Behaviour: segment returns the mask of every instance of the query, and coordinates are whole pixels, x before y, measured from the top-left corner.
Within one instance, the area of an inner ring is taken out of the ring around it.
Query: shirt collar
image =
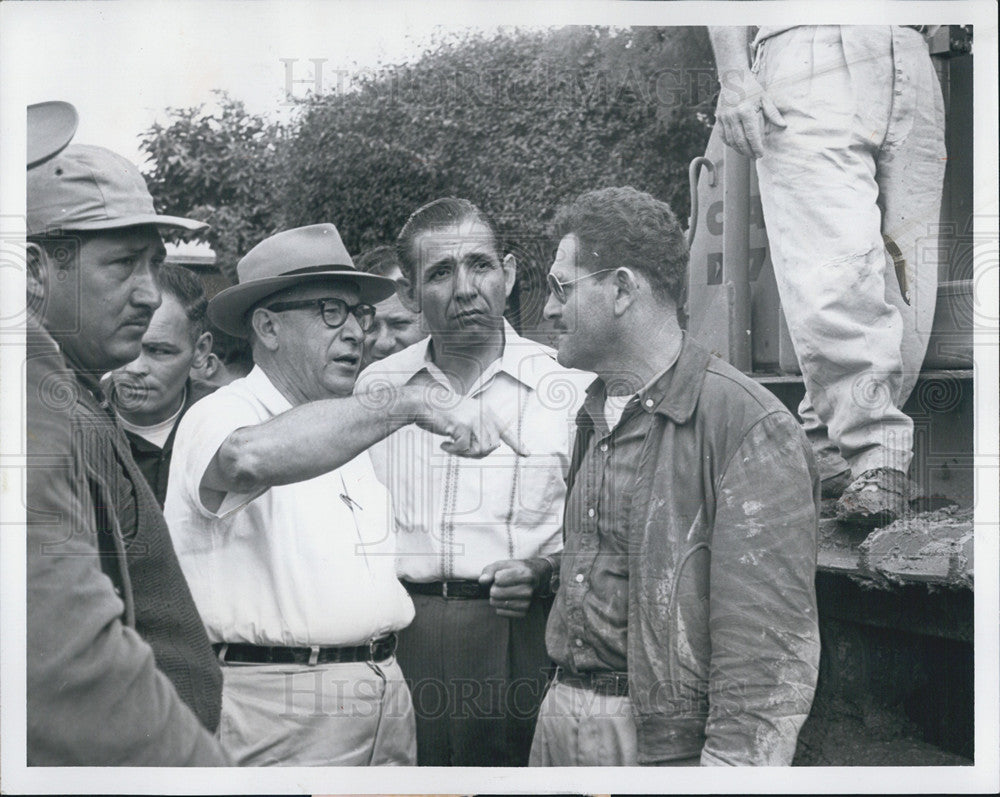
[[[533,390],[537,389],[541,379],[552,371],[554,352],[549,348],[532,340],[521,337],[505,319],[503,324],[504,342],[502,355],[486,369],[472,392],[477,391],[498,373],[503,372]],[[433,362],[432,338],[430,336],[383,361],[391,364],[393,373],[404,376],[407,382],[423,370],[435,378],[443,376]]]
[[[292,408],[291,403],[278,389],[259,365],[255,364],[250,373],[241,380],[246,388],[258,399],[267,411],[273,415],[278,415]]]
[[[665,415],[678,424],[684,424],[689,420],[697,404],[703,384],[705,370],[710,361],[711,355],[684,332],[679,353],[674,363],[638,392],[639,405],[644,412]],[[605,388],[603,380],[598,377],[587,389],[587,398],[578,417],[579,424],[593,427],[596,420],[603,419]]]

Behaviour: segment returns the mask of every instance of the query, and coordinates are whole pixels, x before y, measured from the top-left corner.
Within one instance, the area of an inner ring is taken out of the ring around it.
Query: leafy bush
[[[285,130],[247,113],[238,102],[222,95],[222,114],[206,115],[201,109],[173,110],[171,124],[149,130],[143,144],[153,159],[150,188],[165,211],[196,215],[217,225],[208,236],[225,266],[276,229],[326,221],[335,222],[351,252],[392,241],[410,212],[424,202],[447,194],[469,198],[496,219],[507,249],[517,254],[522,275],[511,308],[515,317],[528,323],[541,310],[542,274],[552,255],[549,226],[559,205],[592,188],[630,184],[669,202],[682,219],[688,214],[687,163],[704,151],[710,130],[715,82],[712,54],[704,28],[603,28],[576,26],[544,31],[505,30],[493,36],[473,35],[441,42],[413,63],[383,67],[343,93],[319,96],[304,104],[294,127]]]

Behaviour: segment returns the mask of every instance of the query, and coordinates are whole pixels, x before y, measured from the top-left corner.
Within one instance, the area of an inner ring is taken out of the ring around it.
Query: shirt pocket
[[[602,525],[606,528],[614,539],[624,550],[628,549],[630,535],[629,530],[633,506],[634,484],[630,484],[625,490],[610,490],[610,496],[606,490],[601,505]]]
[[[600,491],[600,525],[621,547],[624,552],[628,549],[635,494],[639,485],[638,468],[639,450],[631,446],[628,450],[613,450],[604,469],[602,483],[599,487]],[[595,452],[598,457],[603,453]]]
[[[514,523],[520,526],[535,527],[543,525],[559,527],[562,517],[566,488],[561,466],[558,457],[553,455],[532,456],[514,461],[516,470],[509,511]]]

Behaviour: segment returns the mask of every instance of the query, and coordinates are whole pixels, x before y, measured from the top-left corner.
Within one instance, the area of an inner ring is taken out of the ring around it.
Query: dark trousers
[[[446,599],[434,596],[412,595],[416,610],[414,622],[399,634],[397,658],[412,692],[417,732],[417,764],[423,766],[527,766],[538,708],[543,695],[550,664],[545,647],[545,623],[551,601],[534,600],[526,617],[518,619],[499,618],[487,599]]]

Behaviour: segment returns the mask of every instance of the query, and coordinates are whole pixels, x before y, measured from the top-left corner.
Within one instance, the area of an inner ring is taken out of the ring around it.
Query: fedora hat
[[[249,310],[268,296],[292,286],[331,277],[351,282],[358,287],[361,302],[374,304],[392,295],[396,289],[394,280],[358,271],[346,249],[336,228],[331,222],[296,228],[278,233],[257,244],[237,264],[238,284],[220,292],[209,302],[208,313],[210,321],[225,332],[240,337],[247,337],[244,319]]]

